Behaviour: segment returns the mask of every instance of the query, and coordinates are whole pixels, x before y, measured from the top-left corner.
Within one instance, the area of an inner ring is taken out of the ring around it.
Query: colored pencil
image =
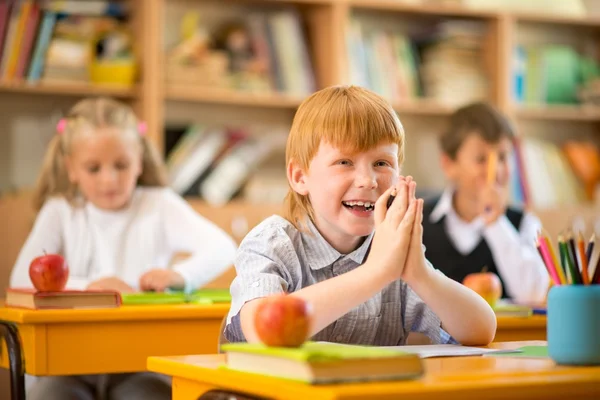
[[[562,236],[559,236],[558,241],[558,248],[560,259],[561,265],[563,269],[568,284],[572,284],[573,282],[572,273],[571,275],[567,261],[567,256],[565,253],[564,244],[564,240]]]
[[[553,263],[547,244],[543,237],[539,237],[537,243],[538,252],[539,252],[545,264],[549,274],[552,280],[555,285],[561,285],[561,281],[559,277],[557,272],[556,267]]]
[[[573,239],[570,233],[569,233],[564,242],[566,252],[570,270],[572,274],[573,284],[581,284],[582,282],[581,274],[580,274],[577,261],[577,257],[575,252],[575,248]]]
[[[588,263],[586,254],[584,248],[584,242],[583,235],[579,231],[577,239],[577,246],[579,251],[582,282],[585,285],[589,285],[590,283],[588,272]]]
[[[588,269],[589,269],[591,265],[591,259],[595,245],[595,232],[590,239],[587,246],[586,255],[587,260],[588,264]]]
[[[555,267],[555,268],[560,284],[567,284],[567,281],[563,270],[557,259],[556,254],[552,245],[548,237],[549,236],[543,235],[542,237],[543,239],[546,243],[550,256],[551,259]]]
[[[600,284],[600,257],[599,260],[597,264],[596,263],[596,268],[595,270],[592,278],[591,281],[592,284]]]
[[[575,243],[574,233],[569,232],[568,236],[567,237],[567,241],[570,252],[574,265],[579,273],[580,275],[580,265],[578,257],[577,247]]]

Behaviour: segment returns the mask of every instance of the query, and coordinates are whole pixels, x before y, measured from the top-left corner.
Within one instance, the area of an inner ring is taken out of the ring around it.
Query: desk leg
[[[6,332],[5,336],[8,352],[10,369],[11,391],[11,400],[25,400],[25,390],[24,369],[20,339],[16,326],[12,323],[4,321],[0,321],[0,326],[4,327]]]

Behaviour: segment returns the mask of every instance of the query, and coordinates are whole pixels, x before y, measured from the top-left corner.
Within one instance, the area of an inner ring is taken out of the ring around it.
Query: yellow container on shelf
[[[101,61],[95,60],[91,62],[90,69],[90,78],[92,83],[99,84],[109,84],[129,86],[133,85],[135,81],[137,71],[135,62],[131,61]]]

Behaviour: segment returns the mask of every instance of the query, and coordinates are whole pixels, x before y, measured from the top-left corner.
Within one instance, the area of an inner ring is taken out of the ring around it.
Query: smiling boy
[[[405,344],[409,332],[424,333],[434,343],[488,344],[495,335],[496,321],[492,310],[481,297],[435,270],[424,257],[422,245],[422,200],[415,198],[416,183],[410,178],[399,174],[404,152],[404,131],[396,114],[389,104],[373,92],[355,86],[339,86],[324,89],[307,98],[298,109],[288,139],[286,154],[288,180],[290,185],[285,217],[272,216],[253,229],[240,244],[235,263],[237,275],[231,286],[232,304],[224,334],[229,341],[258,341],[254,326],[254,313],[262,298],[284,292],[305,299],[313,308],[311,339],[352,344],[391,345]],[[391,194],[397,196],[388,210],[385,204]]]

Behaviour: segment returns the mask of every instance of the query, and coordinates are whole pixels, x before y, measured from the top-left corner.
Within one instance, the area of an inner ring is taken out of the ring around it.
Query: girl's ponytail
[[[69,201],[75,197],[76,191],[76,187],[72,185],[69,179],[65,163],[65,152],[61,134],[56,134],[49,143],[43,161],[41,172],[38,178],[34,192],[33,203],[36,210],[39,210],[47,199],[56,195],[64,195]]]
[[[142,151],[142,173],[138,179],[138,184],[141,186],[157,186],[161,187],[167,185],[167,175],[165,166],[157,150],[148,139],[146,135],[141,135]]]

